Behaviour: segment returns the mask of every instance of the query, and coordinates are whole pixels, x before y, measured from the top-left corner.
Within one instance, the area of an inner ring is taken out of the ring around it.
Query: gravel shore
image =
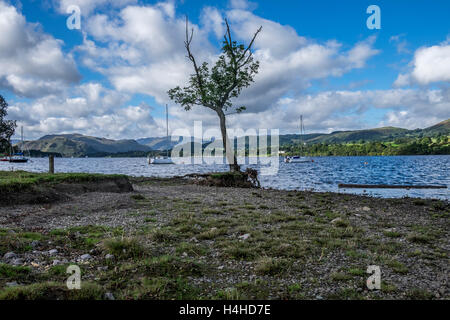
[[[199,186],[184,179],[150,179],[132,179],[134,192],[90,192],[69,194],[67,200],[49,203],[0,207],[0,299],[30,298],[101,299],[114,297],[118,299],[419,299],[449,299],[449,224],[450,204],[445,201],[408,198],[400,199],[384,199],[342,194]],[[81,265],[85,293],[74,296],[65,291],[66,267],[71,264]],[[367,268],[373,264],[381,269],[381,290],[369,290],[366,284]]]

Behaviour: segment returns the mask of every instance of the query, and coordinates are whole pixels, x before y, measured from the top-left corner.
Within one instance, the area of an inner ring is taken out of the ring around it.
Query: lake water
[[[450,199],[449,189],[413,189],[409,190],[397,189],[338,189],[338,183],[373,184],[422,184],[445,185],[450,189],[450,155],[440,156],[372,156],[350,157],[311,157],[315,162],[307,163],[285,163],[279,157],[279,164],[273,161],[276,174],[259,176],[262,186],[278,189],[326,191],[363,194],[380,197],[413,197]],[[55,172],[71,172],[114,173],[135,176],[152,176],[163,177],[178,176],[190,173],[202,173],[214,171],[226,171],[229,166],[222,164],[185,164],[152,166],[147,164],[147,158],[55,158]],[[23,170],[37,172],[44,172],[48,170],[48,158],[34,158],[25,164],[13,164],[6,162],[0,162],[0,170]],[[265,165],[250,165],[259,171],[264,170]],[[244,170],[247,165],[243,165]]]

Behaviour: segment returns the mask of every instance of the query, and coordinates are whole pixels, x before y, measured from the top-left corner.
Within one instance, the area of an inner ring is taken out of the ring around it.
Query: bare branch
[[[250,50],[250,55],[252,54],[251,51],[251,49],[257,36],[261,31],[262,30],[262,26],[261,25],[255,33],[250,43],[246,49],[245,50],[243,54],[237,62],[238,63],[244,58],[248,51],[249,52]],[[242,64],[245,65],[245,64],[246,63]]]
[[[202,100],[202,104],[214,110],[215,110],[215,107],[206,102],[206,96],[203,83],[203,79],[202,78],[197,64],[195,58],[192,53],[190,47],[190,45],[192,41],[194,30],[194,28],[191,29],[190,37],[188,29],[189,31],[188,18],[186,14],[186,34],[185,47],[187,51],[188,55],[187,57],[190,59],[193,64],[196,75],[196,76],[200,91]]]

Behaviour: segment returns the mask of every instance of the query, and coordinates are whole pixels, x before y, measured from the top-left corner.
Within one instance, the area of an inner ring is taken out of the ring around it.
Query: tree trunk
[[[237,162],[236,156],[231,143],[229,139],[228,138],[226,126],[226,120],[225,115],[222,110],[217,111],[217,112],[220,119],[220,125],[221,131],[224,150],[226,151],[226,157],[229,163],[230,169],[230,171],[234,172],[236,171],[240,171],[240,167]]]

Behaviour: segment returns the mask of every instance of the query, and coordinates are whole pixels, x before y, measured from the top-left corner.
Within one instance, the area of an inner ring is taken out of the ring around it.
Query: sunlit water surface
[[[275,158],[265,159],[272,161],[273,174],[260,174],[259,178],[263,187],[278,189],[326,191],[362,194],[380,197],[413,197],[450,199],[449,189],[412,189],[408,190],[398,189],[338,189],[338,183],[371,184],[408,184],[445,185],[450,188],[450,155],[440,156],[372,156],[350,157],[313,157],[314,162],[306,163],[284,163],[282,158]],[[166,165],[148,165],[146,158],[55,158],[55,172],[79,172],[124,174],[132,176],[147,176],[164,177],[179,176],[191,173],[202,173],[227,170],[227,165],[221,164],[188,164]],[[14,164],[6,162],[0,162],[0,170],[21,170],[37,172],[44,172],[48,170],[48,158],[33,158],[26,164]],[[262,173],[264,165],[260,164],[249,165]]]

